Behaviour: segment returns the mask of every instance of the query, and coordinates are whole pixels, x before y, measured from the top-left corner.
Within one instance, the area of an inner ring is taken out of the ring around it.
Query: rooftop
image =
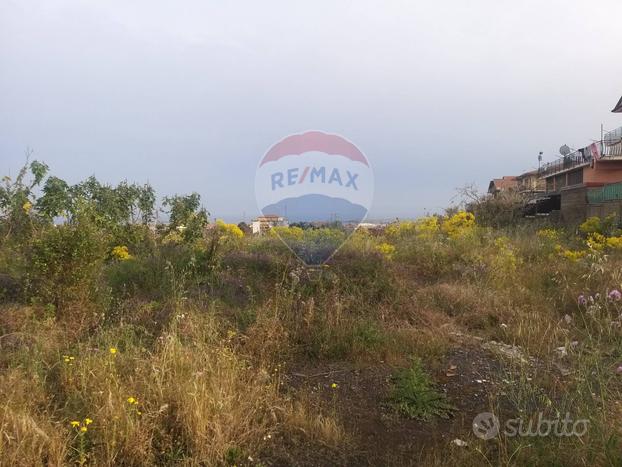
[[[489,187],[489,192],[494,191],[500,191],[515,188],[518,186],[517,176],[503,176],[502,178],[494,179],[490,182]]]
[[[279,215],[273,214],[268,214],[260,216],[259,216],[255,219],[258,221],[271,221],[275,220],[284,219],[284,217]]]

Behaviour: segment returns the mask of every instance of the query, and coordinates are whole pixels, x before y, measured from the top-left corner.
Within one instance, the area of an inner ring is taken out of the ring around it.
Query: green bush
[[[48,228],[37,235],[32,241],[27,255],[28,263],[28,270],[26,274],[27,293],[30,298],[36,301],[53,304],[57,309],[61,309],[68,303],[88,299],[94,293],[106,253],[106,237],[98,229],[88,222],[77,222],[70,224],[60,225]]]

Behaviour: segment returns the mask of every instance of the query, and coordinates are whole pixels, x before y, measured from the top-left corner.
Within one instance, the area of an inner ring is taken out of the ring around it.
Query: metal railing
[[[603,157],[622,157],[622,127],[615,130],[608,132],[603,136],[602,146],[602,153]]]
[[[566,155],[554,161],[547,163],[541,166],[538,172],[538,177],[545,178],[566,170],[585,165],[591,162],[593,158],[591,145]],[[622,158],[622,127],[603,134],[603,140],[595,143],[599,156],[605,159],[612,158]]]
[[[582,152],[580,151],[576,151],[559,159],[545,164],[541,166],[538,172],[538,176],[542,178],[547,177],[559,172],[590,163],[592,159],[591,155],[586,151]]]

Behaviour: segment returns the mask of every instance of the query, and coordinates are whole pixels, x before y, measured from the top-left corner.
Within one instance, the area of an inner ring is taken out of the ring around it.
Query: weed
[[[393,387],[390,399],[392,406],[401,414],[411,418],[415,418],[428,421],[435,417],[445,418],[449,418],[456,409],[453,405],[448,402],[446,396],[437,390],[431,378],[424,370],[419,359],[413,357],[411,367],[398,371],[393,377]]]

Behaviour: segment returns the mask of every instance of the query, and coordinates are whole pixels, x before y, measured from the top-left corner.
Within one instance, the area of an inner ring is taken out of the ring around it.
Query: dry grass
[[[621,384],[615,369],[622,357],[621,327],[614,323],[622,309],[605,294],[620,285],[621,254],[597,255],[574,263],[552,252],[551,246],[532,241],[533,232],[506,233],[474,228],[465,233],[436,234],[423,238],[411,233],[376,238],[358,233],[320,278],[308,278],[291,258],[268,242],[245,239],[213,264],[189,267],[191,253],[200,257],[202,246],[161,249],[156,255],[170,254],[172,258],[149,258],[140,266],[159,268],[148,279],[156,282],[115,293],[104,281],[139,284],[145,269],[118,263],[106,263],[106,273],[92,286],[101,295],[81,294],[58,310],[43,302],[0,304],[0,460],[6,465],[64,465],[74,463],[97,465],[237,465],[293,458],[279,456],[296,444],[309,453],[322,446],[314,463],[356,458],[357,434],[348,430],[338,407],[322,407],[306,391],[287,386],[287,371],[306,363],[347,361],[356,364],[405,366],[412,356],[420,357],[425,367],[441,371],[448,353],[463,344],[455,335],[516,346],[538,364],[520,365],[491,354],[505,371],[497,376],[509,384],[489,395],[491,409],[524,413],[566,411],[591,417],[591,435],[570,446],[555,439],[502,439],[480,442],[469,435],[469,449],[447,448],[446,443],[427,447],[412,458],[430,465],[463,464],[519,465],[523,463],[614,464],[619,434]],[[577,307],[577,295],[604,295],[592,308]],[[397,249],[393,257],[383,257],[374,246],[390,241]],[[82,434],[69,423],[93,419]],[[396,456],[386,464],[404,465],[404,458]],[[569,348],[565,357],[556,354],[561,346]]]

